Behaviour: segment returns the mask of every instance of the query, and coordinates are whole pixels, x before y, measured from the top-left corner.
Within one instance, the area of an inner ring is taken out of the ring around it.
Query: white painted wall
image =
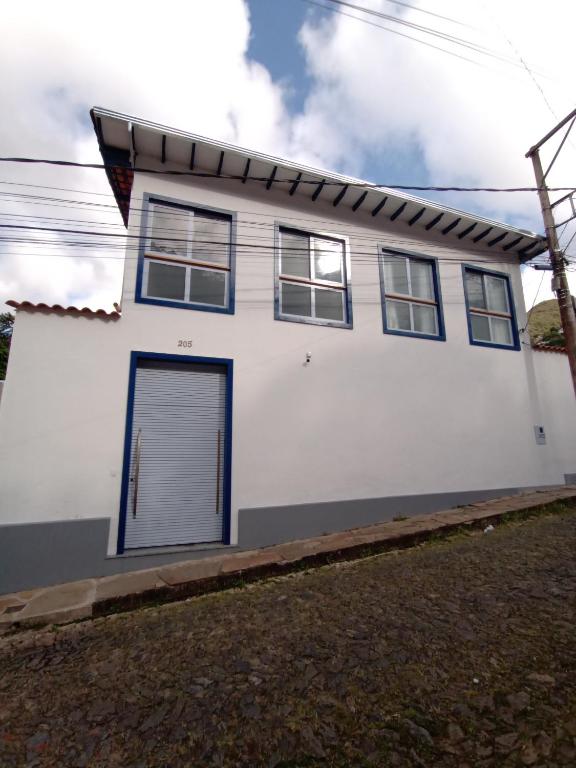
[[[237,257],[236,312],[233,316],[134,303],[136,253],[128,249],[120,321],[110,321],[18,312],[0,419],[0,523],[111,516],[110,554],[116,546],[130,352],[134,350],[179,354],[179,339],[192,339],[191,355],[234,358],[233,511],[233,542],[236,536],[236,513],[239,508],[409,494],[475,490],[563,483],[563,472],[576,472],[576,453],[572,438],[556,436],[563,419],[550,416],[549,391],[539,395],[540,365],[526,346],[520,352],[470,346],[468,339],[461,268],[461,260],[506,259],[505,255],[453,249],[440,234],[426,242],[405,225],[393,226],[386,217],[347,214],[321,203],[299,202],[283,191],[269,192],[227,182],[188,182],[177,178],[136,176],[129,233],[139,234],[141,194],[148,192],[238,212],[238,243],[273,243],[274,221],[318,229],[349,235],[352,254],[353,330],[275,321],[273,305],[274,267],[271,252],[240,248]],[[383,335],[376,247],[362,239],[376,234],[386,243],[451,260],[439,263],[447,342]],[[526,324],[519,267],[490,263],[490,267],[511,273],[520,328]],[[532,426],[550,421],[548,446],[536,446]],[[303,366],[306,351],[313,353],[311,365]],[[269,222],[255,230],[250,221]]]
[[[554,462],[561,472],[574,475],[576,471],[576,404],[567,355],[551,352],[538,350],[533,353],[536,381],[542,404],[542,424],[545,428],[547,440],[555,454]]]

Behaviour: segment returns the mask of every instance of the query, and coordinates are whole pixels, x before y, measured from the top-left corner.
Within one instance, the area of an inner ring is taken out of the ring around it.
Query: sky
[[[98,163],[100,159],[88,112],[94,104],[281,157],[387,184],[462,186],[533,186],[532,168],[524,153],[576,104],[570,81],[573,32],[576,21],[576,4],[569,0],[548,0],[545,6],[532,0],[350,0],[349,4],[325,0],[165,0],[160,6],[147,0],[89,3],[25,0],[4,7],[0,35],[0,156],[44,157]],[[122,255],[69,244],[66,234],[12,228],[18,226],[84,227],[121,232],[121,222],[102,171],[0,163],[0,308],[8,298],[109,308],[121,295]],[[535,193],[418,193],[422,196],[534,231],[544,231]],[[576,129],[549,176],[550,185],[575,185]],[[522,271],[526,304],[552,297],[549,272]],[[566,244],[574,231],[570,224],[562,233],[561,244]],[[355,10],[356,4],[392,19]],[[567,250],[576,259],[576,238]],[[550,157],[556,146],[548,146],[543,161]],[[576,293],[576,273],[570,274],[571,286]]]

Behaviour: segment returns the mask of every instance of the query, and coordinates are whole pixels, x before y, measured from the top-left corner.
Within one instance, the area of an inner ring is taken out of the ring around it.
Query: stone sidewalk
[[[536,511],[557,501],[576,507],[576,486],[569,485],[522,493],[434,513],[281,544],[252,551],[244,551],[105,577],[91,579],[0,596],[0,630],[12,627],[48,624],[62,624],[148,603],[176,600],[226,587],[241,579],[250,579],[287,572],[300,566],[350,559],[369,553],[412,546],[434,536],[445,535],[463,526],[485,526],[517,513]]]

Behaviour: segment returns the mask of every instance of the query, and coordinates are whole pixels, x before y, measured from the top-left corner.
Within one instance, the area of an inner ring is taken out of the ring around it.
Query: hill
[[[556,299],[550,299],[539,303],[534,307],[530,313],[528,321],[528,330],[532,341],[537,341],[550,334],[551,331],[556,331],[561,327],[559,309]]]

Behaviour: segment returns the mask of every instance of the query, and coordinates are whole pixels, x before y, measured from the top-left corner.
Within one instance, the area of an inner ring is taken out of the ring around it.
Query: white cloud
[[[62,0],[49,4],[29,0],[3,8],[0,54],[0,70],[13,76],[0,78],[0,101],[3,117],[0,126],[0,144],[4,155],[62,158],[99,162],[98,148],[87,116],[90,106],[100,105],[220,139],[257,147],[265,151],[286,153],[289,124],[284,108],[282,88],[273,83],[266,68],[246,58],[250,28],[247,8],[241,0],[222,0],[217,3],[191,3],[169,0],[160,4],[146,0],[137,3],[103,0],[96,5]],[[112,259],[67,259],[57,237],[50,237],[55,246],[47,248],[45,234],[25,235],[32,243],[6,245],[0,252],[0,299],[10,298],[108,305],[120,297],[121,261]],[[101,172],[3,164],[1,179],[110,194],[106,178]],[[37,201],[9,202],[3,194],[1,223],[31,223],[24,216],[56,217],[92,221],[100,228],[118,226],[121,222],[114,207],[78,210],[57,202],[39,206]],[[50,192],[0,184],[0,192],[36,193],[64,198],[83,198],[78,192]],[[102,197],[102,203],[113,203],[108,197]],[[47,226],[58,226],[58,222],[47,221]]]
[[[244,0],[192,3],[181,0],[126,2],[102,0],[97,5],[59,0],[48,5],[38,0],[26,0],[3,8],[0,48],[0,71],[11,74],[0,79],[0,142],[2,154],[100,161],[88,117],[88,108],[95,104],[283,156],[359,174],[365,159],[411,144],[420,149],[432,181],[444,184],[532,185],[531,167],[523,154],[555,121],[526,71],[487,60],[485,70],[340,15],[309,19],[300,33],[312,84],[302,115],[290,116],[286,110],[283,85],[272,80],[266,68],[247,57],[251,21]],[[570,91],[558,81],[567,78],[576,8],[568,2],[551,0],[547,12],[520,0],[466,3],[466,22],[487,29],[486,36],[403,8],[401,17],[476,39],[509,57],[516,58],[501,29],[535,70],[550,72],[557,80],[539,80],[559,116],[571,110]],[[9,297],[110,307],[120,294],[121,259],[69,258],[59,239],[36,233],[32,242],[0,246],[0,301]],[[43,216],[48,226],[57,226],[56,218],[92,221],[100,228],[122,228],[110,196],[100,199],[111,207],[74,209],[57,201],[7,200],[6,192],[82,198],[79,189],[110,195],[102,172],[4,165],[0,180],[70,188],[72,193],[0,185],[0,222],[32,222],[25,217]],[[507,195],[445,197],[447,204],[482,209],[484,213],[542,230],[534,196]],[[433,11],[461,19],[464,12],[461,2],[437,0]],[[527,304],[531,302],[541,275],[527,269],[525,279]],[[361,0],[364,5],[396,14],[395,6],[382,0]],[[538,298],[551,296],[547,276]],[[571,179],[565,172],[551,179],[563,184]],[[96,256],[120,255],[99,250]],[[571,157],[566,153],[560,172]]]
[[[295,132],[301,142],[322,134],[323,162],[358,173],[364,158],[414,141],[422,153],[429,176],[437,185],[488,186],[534,186],[532,165],[523,155],[556,122],[536,84],[521,64],[521,55],[533,71],[552,73],[552,79],[535,76],[557,115],[561,117],[574,107],[569,81],[576,6],[568,2],[553,2],[543,14],[539,6],[520,0],[491,0],[470,4],[438,0],[433,11],[485,30],[480,32],[424,16],[421,12],[402,9],[401,18],[480,43],[515,61],[516,67],[475,55],[468,51],[372,17],[372,21],[485,62],[485,66],[474,65],[339,14],[309,18],[300,35],[314,84],[303,115],[297,118]],[[443,197],[447,204],[476,210],[539,231],[543,229],[535,194],[465,194]],[[575,131],[571,145],[567,146],[549,183],[559,185],[574,184]],[[531,302],[542,275],[525,270],[526,302]],[[382,0],[363,0],[362,5],[391,14],[395,6]],[[551,296],[549,281],[545,278],[538,299]],[[428,3],[419,2],[421,8],[431,9]],[[359,15],[353,10],[340,8],[347,13]]]

